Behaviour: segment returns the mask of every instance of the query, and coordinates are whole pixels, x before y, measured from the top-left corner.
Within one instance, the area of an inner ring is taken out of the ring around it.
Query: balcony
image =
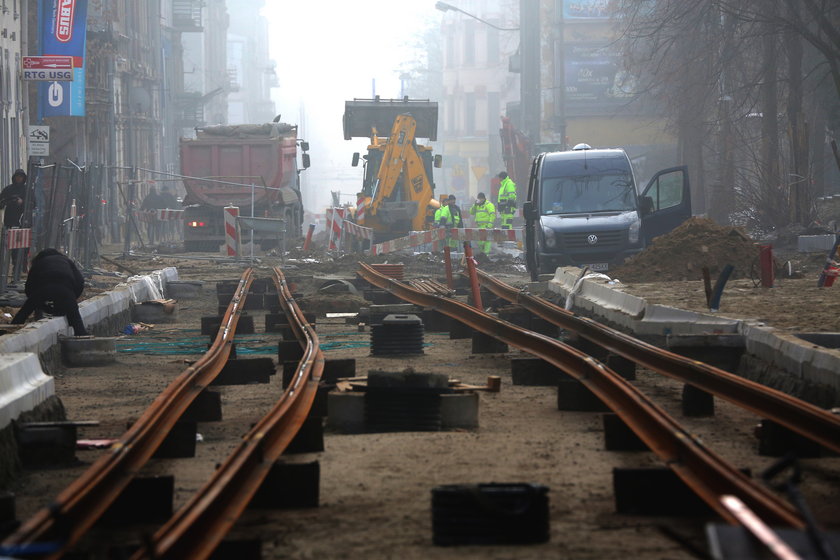
[[[176,119],[179,127],[189,127],[202,126],[205,124],[203,95],[199,93],[182,93],[177,97],[176,110]]]

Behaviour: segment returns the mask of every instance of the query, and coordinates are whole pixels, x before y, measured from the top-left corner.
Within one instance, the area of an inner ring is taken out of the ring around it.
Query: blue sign
[[[86,42],[87,0],[39,0],[39,13],[41,55],[64,55],[73,57],[74,77],[73,82],[45,82],[39,84],[39,117],[62,116],[85,116],[85,65],[84,61]]]

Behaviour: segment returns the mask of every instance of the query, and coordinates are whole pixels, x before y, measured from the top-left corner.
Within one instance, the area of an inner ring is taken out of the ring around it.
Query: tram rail
[[[584,384],[626,423],[646,445],[712,509],[729,524],[739,524],[738,518],[721,503],[724,495],[735,495],[767,523],[801,529],[805,527],[805,521],[792,506],[765,487],[758,484],[706,447],[661,408],[645,396],[642,392],[609,368],[591,357],[557,340],[506,322],[458,301],[418,291],[397,280],[386,277],[364,263],[360,263],[359,275],[373,285],[391,292],[406,301],[434,309],[479,331],[545,360]]]

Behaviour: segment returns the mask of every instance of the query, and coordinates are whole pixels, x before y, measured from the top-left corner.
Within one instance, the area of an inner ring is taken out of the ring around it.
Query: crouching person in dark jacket
[[[68,323],[73,328],[75,336],[87,336],[87,332],[80,315],[77,300],[84,290],[84,278],[72,260],[54,249],[46,248],[33,258],[25,284],[25,291],[27,298],[24,304],[12,320],[12,324],[23,324],[32,312],[47,309],[50,314],[66,316]],[[48,302],[52,304],[50,310]]]

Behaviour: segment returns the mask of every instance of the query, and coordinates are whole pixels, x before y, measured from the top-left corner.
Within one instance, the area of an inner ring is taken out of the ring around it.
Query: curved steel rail
[[[737,496],[768,523],[803,529],[804,523],[794,508],[764,487],[760,486],[705,447],[663,410],[622,377],[589,356],[557,340],[510,324],[457,301],[413,290],[398,281],[384,277],[361,262],[359,275],[372,284],[396,294],[406,301],[433,308],[480,331],[541,358],[583,383],[630,426],[637,435],[699,496],[728,523],[737,524],[737,519],[722,504],[720,498],[728,493]]]
[[[60,558],[86,533],[117,498],[133,477],[148,461],[195,398],[221,371],[230,354],[238,320],[253,278],[253,271],[249,268],[243,274],[224,316],[218,333],[207,353],[180,374],[153,402],[142,415],[114,445],[63,491],[45,508],[37,512],[2,543],[7,553],[17,548],[28,557],[33,556],[25,550],[38,547],[46,550],[38,556],[46,558]]]
[[[544,299],[519,290],[500,281],[485,272],[479,272],[480,282],[497,296],[519,305],[546,320],[562,328],[576,332],[588,340],[654,371],[692,385],[784,426],[840,454],[840,417],[785,393],[748,380],[707,364],[664,350],[587,318],[583,318]]]
[[[282,454],[299,430],[307,416],[314,400],[323,370],[324,360],[317,336],[292,297],[281,270],[274,268],[274,280],[282,306],[290,318],[292,328],[304,349],[304,354],[289,385],[271,411],[256,424],[203,488],[169,520],[133,558],[182,559],[200,560],[210,556],[245,509],[267,475],[272,464]]]

